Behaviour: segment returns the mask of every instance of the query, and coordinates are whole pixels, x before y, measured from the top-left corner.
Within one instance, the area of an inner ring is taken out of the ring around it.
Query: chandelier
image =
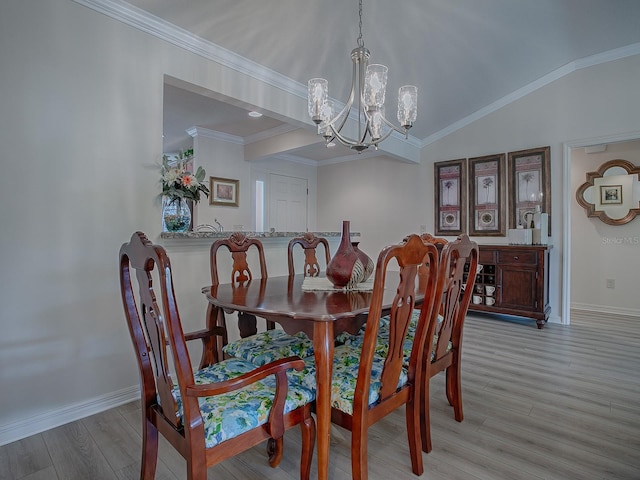
[[[359,34],[356,48],[351,51],[351,58],[353,63],[352,80],[350,95],[343,109],[334,116],[334,107],[328,96],[328,81],[322,78],[314,78],[308,81],[308,112],[318,129],[318,134],[324,136],[327,147],[336,140],[359,153],[373,146],[377,149],[379,144],[391,135],[394,130],[408,138],[408,131],[417,117],[417,87],[410,85],[399,87],[397,118],[401,127],[396,126],[386,119],[384,106],[388,67],[378,64],[369,64],[370,52],[365,48],[362,33],[362,0],[359,0]],[[355,104],[357,119],[357,138],[349,138],[342,130]]]

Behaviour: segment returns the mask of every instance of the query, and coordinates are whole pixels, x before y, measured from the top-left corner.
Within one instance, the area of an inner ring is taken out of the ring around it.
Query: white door
[[[307,230],[307,200],[308,192],[306,179],[297,178],[274,174],[270,174],[270,197],[269,220],[269,228],[273,228],[277,231],[304,232]]]

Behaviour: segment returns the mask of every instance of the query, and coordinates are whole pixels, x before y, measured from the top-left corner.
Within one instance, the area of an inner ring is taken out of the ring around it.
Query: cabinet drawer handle
[[[519,255],[518,257],[517,255],[513,257],[515,261],[516,260],[519,260]]]

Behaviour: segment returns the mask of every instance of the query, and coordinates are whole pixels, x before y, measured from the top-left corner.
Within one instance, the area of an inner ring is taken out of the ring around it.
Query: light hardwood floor
[[[538,331],[532,321],[469,316],[464,330],[463,353],[463,393],[465,420],[457,424],[444,396],[443,375],[433,378],[431,404],[433,451],[424,455],[425,473],[421,478],[432,480],[565,479],[640,480],[640,317],[606,317],[573,311],[571,327],[550,324]],[[138,479],[141,443],[139,402],[133,403],[0,447],[0,480],[111,480]],[[369,432],[370,479],[417,479],[411,472],[404,423],[404,413],[402,409],[375,425]],[[208,479],[297,479],[300,447],[298,430],[292,430],[285,438],[285,456],[276,470],[268,466],[262,445],[208,470]],[[336,427],[332,431],[330,474],[332,479],[350,479],[349,433]],[[186,479],[184,461],[168,444],[162,443],[156,480]]]

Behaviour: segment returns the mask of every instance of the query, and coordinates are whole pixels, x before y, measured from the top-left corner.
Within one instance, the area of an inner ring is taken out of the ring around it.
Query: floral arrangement
[[[193,149],[188,150],[180,153],[171,160],[166,154],[163,158],[161,171],[162,191],[162,195],[168,197],[171,203],[183,200],[191,200],[195,203],[199,202],[201,193],[208,197],[210,191],[203,182],[205,177],[205,171],[200,165],[196,170],[195,174],[188,169],[189,165],[193,158]]]

